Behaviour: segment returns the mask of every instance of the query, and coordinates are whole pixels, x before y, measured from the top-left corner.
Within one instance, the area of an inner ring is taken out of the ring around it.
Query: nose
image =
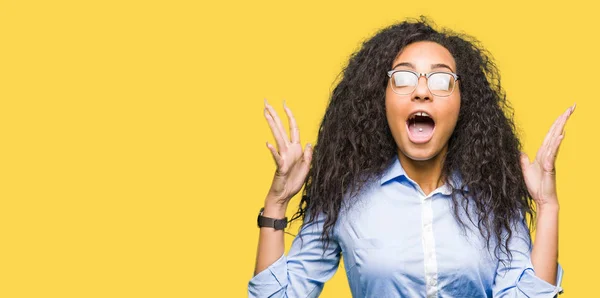
[[[432,99],[432,95],[427,85],[427,78],[424,76],[419,76],[418,82],[416,88],[413,92],[412,99],[415,100],[430,100]]]

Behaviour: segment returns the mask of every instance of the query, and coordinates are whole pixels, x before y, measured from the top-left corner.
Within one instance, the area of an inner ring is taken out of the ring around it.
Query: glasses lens
[[[451,74],[445,73],[436,73],[431,75],[428,79],[428,86],[432,94],[438,96],[449,96],[452,92],[454,88],[455,82],[454,78]]]
[[[414,73],[402,71],[399,71],[394,73],[391,80],[393,89],[396,93],[401,94],[410,94],[415,88],[418,82],[418,77]]]

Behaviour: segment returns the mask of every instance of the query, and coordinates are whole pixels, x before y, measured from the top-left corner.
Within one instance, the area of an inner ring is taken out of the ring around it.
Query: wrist
[[[263,216],[280,219],[286,217],[287,203],[282,204],[280,203],[273,203],[265,202],[263,213]]]
[[[542,204],[538,205],[537,212],[539,214],[543,213],[546,214],[554,214],[554,213],[558,214],[560,208],[558,203],[544,203],[546,204]]]

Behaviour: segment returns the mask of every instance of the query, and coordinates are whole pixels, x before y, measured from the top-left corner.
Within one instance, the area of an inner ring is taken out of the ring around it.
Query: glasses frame
[[[418,85],[418,81],[419,81],[421,77],[425,77],[427,81],[427,87],[430,93],[435,96],[442,97],[447,97],[451,95],[455,89],[457,80],[460,80],[460,76],[452,72],[438,71],[427,73],[420,73],[415,71],[409,70],[391,70],[387,72],[389,78],[390,84],[393,92],[399,95],[407,95],[413,93],[416,89]],[[442,73],[451,75],[454,79],[453,90],[447,95],[437,95],[430,89],[429,84],[429,79],[432,75],[438,73]],[[391,79],[393,75],[398,72],[407,72],[412,73],[417,76],[417,83],[411,91],[407,93],[399,93],[394,90],[394,86],[391,85],[392,83]]]

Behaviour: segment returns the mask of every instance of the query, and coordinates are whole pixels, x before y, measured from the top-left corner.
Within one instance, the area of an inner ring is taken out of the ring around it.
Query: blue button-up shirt
[[[381,179],[365,187],[350,208],[341,211],[332,233],[332,240],[327,250],[323,251],[324,244],[320,239],[324,217],[317,217],[316,221],[301,228],[287,256],[283,255],[275,262],[250,280],[248,291],[250,297],[317,297],[321,292],[325,282],[333,276],[337,269],[342,254],[348,280],[353,297],[518,297],[552,297],[561,292],[562,268],[558,266],[556,286],[536,277],[530,258],[532,245],[529,231],[524,221],[514,228],[509,247],[512,254],[512,262],[508,263],[508,257],[497,258],[494,253],[495,241],[491,242],[488,249],[478,229],[471,222],[461,209],[460,215],[468,229],[462,229],[453,215],[450,186],[444,185],[426,196],[417,184],[407,176],[397,158]]]

